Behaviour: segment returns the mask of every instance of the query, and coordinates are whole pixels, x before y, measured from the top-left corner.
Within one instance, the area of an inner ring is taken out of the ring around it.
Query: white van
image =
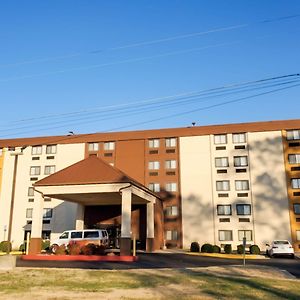
[[[64,231],[60,236],[58,239],[51,241],[51,248],[54,253],[56,249],[59,246],[64,244],[66,246],[71,242],[78,242],[81,244],[86,244],[91,243],[97,245],[103,245],[108,246],[109,244],[109,238],[107,230],[99,229],[89,229],[85,230],[72,230]]]

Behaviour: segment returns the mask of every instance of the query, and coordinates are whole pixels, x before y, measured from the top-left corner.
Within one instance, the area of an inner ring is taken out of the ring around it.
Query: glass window
[[[148,140],[148,147],[151,148],[159,148],[160,142],[160,140],[158,139],[150,139],[152,140]]]
[[[111,151],[115,149],[115,142],[105,142],[104,145],[104,150],[109,151]]]
[[[300,241],[300,230],[296,230],[296,240],[299,241]]]
[[[33,208],[27,208],[26,211],[26,218],[32,218],[33,210]]]
[[[34,188],[32,187],[28,187],[28,196],[34,196]]]
[[[292,189],[300,189],[300,178],[293,178],[291,181]]]
[[[244,133],[233,133],[232,135],[232,139],[233,143],[246,143],[246,134]]]
[[[84,234],[84,238],[99,238],[99,232],[97,231],[85,231]]]
[[[148,164],[148,165],[149,170],[159,170],[160,166],[160,162],[158,161],[150,161]]]
[[[168,147],[176,147],[177,141],[176,143],[176,138],[166,138],[165,141],[165,146]]]
[[[71,238],[74,239],[78,238],[82,238],[82,231],[74,231],[76,232],[71,232]]]
[[[288,156],[288,160],[290,164],[300,164],[300,154],[289,154]]]
[[[44,174],[47,175],[55,173],[55,169],[56,169],[55,165],[51,165],[49,166],[45,166]]]
[[[225,134],[222,134],[218,135],[214,135],[214,143],[217,144],[226,144],[227,142],[227,135]]]
[[[219,230],[219,241],[232,241],[232,230]]]
[[[248,160],[247,156],[235,156],[234,159],[234,166],[237,167],[241,167],[248,166]]]
[[[151,191],[156,192],[160,192],[160,184],[158,183],[149,183],[149,186],[148,186]]]
[[[167,230],[165,233],[166,240],[177,240],[178,238],[178,232],[175,230]]]
[[[216,158],[215,159],[215,166],[218,167],[227,167],[229,166],[228,157],[218,157]]]
[[[56,153],[57,145],[47,145],[46,148],[46,154],[55,154]]]
[[[62,235],[58,238],[61,239],[67,239],[69,236],[69,232],[66,232],[62,233]]]
[[[168,216],[177,216],[178,214],[178,207],[176,206],[167,206],[165,212],[167,217]]]
[[[229,191],[230,189],[230,184],[229,180],[226,180],[222,181],[216,181],[216,190],[219,191]]]
[[[31,167],[30,168],[30,175],[40,175],[40,166],[33,166]]]
[[[44,208],[43,211],[43,218],[52,218],[52,214],[53,210],[52,208]]]
[[[300,203],[296,203],[292,206],[294,206],[294,213],[296,214],[300,214]]]
[[[238,237],[239,241],[243,241],[244,236],[246,239],[246,241],[252,241],[252,230],[238,230]]]
[[[238,204],[236,205],[237,215],[251,215],[251,205],[249,204]]]
[[[166,160],[165,163],[165,168],[168,169],[176,169],[176,160]]]
[[[300,138],[300,130],[288,130],[287,133],[287,140],[299,140]]]
[[[169,192],[176,192],[177,190],[177,183],[166,183],[166,191]]]
[[[236,180],[235,183],[235,187],[236,191],[247,190],[249,190],[249,181],[247,180]]]
[[[32,146],[32,155],[41,155],[42,153],[42,146]]]
[[[88,151],[98,151],[99,149],[99,143],[94,142],[92,143],[88,143]]]
[[[231,215],[231,205],[217,205],[217,214],[220,215]]]

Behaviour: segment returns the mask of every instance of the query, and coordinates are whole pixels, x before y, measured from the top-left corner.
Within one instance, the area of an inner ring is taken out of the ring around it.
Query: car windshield
[[[274,244],[277,245],[287,245],[290,243],[287,241],[274,241]]]

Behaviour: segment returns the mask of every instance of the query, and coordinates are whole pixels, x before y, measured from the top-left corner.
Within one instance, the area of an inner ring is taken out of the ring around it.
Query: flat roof
[[[26,138],[4,139],[0,139],[0,148],[6,147],[29,146],[51,144],[70,144],[77,143],[96,142],[113,141],[132,140],[145,139],[158,138],[175,137],[196,136],[214,134],[220,134],[244,132],[257,132],[296,129],[300,129],[300,119],[295,119],[291,120],[282,120],[258,122],[242,123],[202,126],[193,126],[177,128],[170,128],[146,130],[103,133],[95,133],[72,135],[33,137]]]

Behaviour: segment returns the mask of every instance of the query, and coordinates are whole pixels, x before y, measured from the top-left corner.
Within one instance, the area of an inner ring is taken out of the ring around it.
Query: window
[[[296,240],[299,241],[300,241],[300,230],[296,230]]]
[[[46,154],[55,154],[56,152],[57,146],[55,145],[47,145],[46,148]]]
[[[44,208],[43,211],[43,218],[52,218],[52,214],[53,210],[52,208]]]
[[[115,142],[105,142],[104,145],[104,150],[107,151],[111,151],[115,149]]]
[[[73,231],[75,232],[71,232],[71,239],[82,238],[82,231]]]
[[[27,208],[26,211],[26,218],[32,218],[33,210],[33,208]]]
[[[28,187],[28,196],[34,196],[34,188],[32,187]]]
[[[227,135],[225,134],[221,134],[219,135],[214,135],[214,144],[226,144],[227,142]]]
[[[227,167],[229,166],[228,157],[219,157],[215,158],[215,167]]]
[[[300,203],[296,203],[292,206],[294,206],[294,213],[296,214],[300,214]]]
[[[160,166],[160,162],[158,161],[150,161],[148,164],[148,165],[149,170],[159,170]]]
[[[238,230],[238,237],[239,241],[243,241],[244,236],[246,239],[246,241],[252,241],[252,230]]]
[[[219,241],[232,241],[232,230],[219,230]]]
[[[165,146],[168,147],[176,147],[177,141],[176,143],[176,138],[166,138],[165,141]]]
[[[236,191],[247,190],[249,190],[249,181],[247,180],[236,180],[235,183],[235,187]]]
[[[217,205],[217,215],[229,215],[233,214],[231,212],[231,205]]]
[[[49,166],[45,166],[44,174],[47,175],[55,173],[55,169],[56,169],[55,165],[51,165]]]
[[[84,238],[99,238],[99,232],[97,231],[84,231]]]
[[[159,148],[160,142],[160,140],[158,139],[152,139],[148,141],[148,147],[151,148]]]
[[[292,189],[300,189],[300,178],[293,178],[291,181]]]
[[[165,163],[165,168],[168,169],[176,169],[176,160],[166,160]]]
[[[175,230],[167,230],[165,233],[166,240],[177,240],[178,238],[178,232]]]
[[[32,155],[41,155],[42,153],[42,146],[33,146],[32,149]]]
[[[69,236],[69,232],[66,232],[62,233],[62,235],[58,238],[61,239],[67,239]]]
[[[289,154],[288,157],[289,164],[300,164],[300,154]]]
[[[40,175],[40,166],[33,166],[31,167],[30,168],[30,175]]]
[[[88,143],[88,151],[98,151],[99,149],[99,143],[94,142],[92,143]]]
[[[300,130],[288,130],[287,133],[287,140],[299,140],[300,138]]]
[[[160,184],[158,183],[149,183],[149,186],[148,186],[151,191],[156,192],[160,192]]]
[[[216,190],[219,191],[229,191],[230,189],[230,184],[229,180],[226,180],[222,181],[216,181]]]
[[[247,156],[235,156],[234,159],[234,166],[237,167],[241,167],[248,166],[248,160]]]
[[[232,139],[233,143],[245,143],[246,141],[246,134],[244,133],[233,133],[232,135]]]
[[[238,204],[236,205],[237,215],[251,215],[251,205],[249,204]]]
[[[166,191],[169,192],[176,192],[177,190],[177,183],[166,183]]]
[[[166,216],[177,216],[178,214],[178,207],[176,206],[167,206],[165,212]]]

